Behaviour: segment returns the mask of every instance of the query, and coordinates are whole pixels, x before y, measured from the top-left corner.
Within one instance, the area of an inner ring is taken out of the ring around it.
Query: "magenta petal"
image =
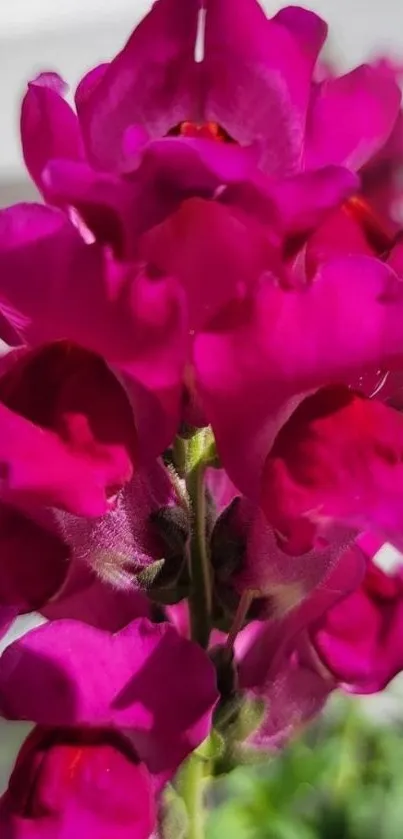
[[[88,153],[92,162],[105,169],[117,168],[122,161],[122,143],[125,130],[133,123],[142,124],[153,137],[163,136],[183,120],[195,118],[199,110],[198,105],[199,92],[196,77],[197,66],[193,62],[200,0],[189,0],[184,4],[178,0],[158,0],[149,14],[142,20],[123,49],[105,70],[92,90],[88,90],[76,100],[80,122]]]
[[[29,504],[59,507],[79,515],[100,516],[108,510],[107,493],[109,489],[125,482],[127,477],[121,473],[122,464],[101,458],[89,458],[87,454],[73,451],[51,431],[47,431],[0,405],[0,459],[1,467],[0,498],[2,502],[14,505],[25,505]]]
[[[55,74],[42,74],[30,83],[22,104],[21,117],[21,135],[24,159],[29,172],[39,190],[46,193],[46,189],[42,180],[42,171],[52,158],[63,158],[75,160],[80,160],[83,156],[82,140],[77,117],[63,97],[64,89],[64,82]]]
[[[169,217],[166,222],[145,234],[142,240],[140,252],[142,257],[164,275],[176,277],[180,281],[186,296],[190,330],[198,330],[212,320],[227,303],[240,297],[256,284],[265,270],[271,263],[272,251],[261,228],[249,222],[246,216],[240,218],[232,214],[230,209],[217,203],[193,197],[183,203],[177,213]]]
[[[359,178],[345,168],[334,166],[328,166],[316,171],[308,172],[273,183],[269,190],[278,212],[281,226],[285,233],[291,234],[309,231],[319,225],[325,215],[342,204],[347,198],[359,189]]]
[[[278,434],[264,468],[261,503],[268,519],[279,532],[292,551],[301,552],[314,545],[318,537],[332,540],[337,529],[377,530],[399,547],[403,545],[403,475],[399,456],[403,445],[403,418],[399,413],[377,401],[367,399],[353,393],[346,387],[335,386],[323,389],[304,400]]]
[[[204,140],[171,137],[146,143],[142,150],[140,163],[136,162],[137,170],[126,179],[93,169],[85,163],[54,160],[46,168],[43,174],[49,200],[64,208],[72,206],[78,210],[86,225],[95,235],[98,242],[112,245],[115,253],[125,259],[136,254],[137,238],[143,231],[162,221],[180,206],[181,202],[190,195],[213,196],[216,189],[223,183],[245,180],[256,167],[255,156],[251,150],[225,146]],[[136,147],[135,158],[139,158],[139,151]],[[126,167],[131,168],[129,158]]]
[[[149,615],[149,610],[136,612],[137,608],[144,609],[144,604],[136,598],[136,575],[163,556],[165,547],[153,526],[152,518],[160,509],[178,505],[179,500],[168,471],[159,461],[147,463],[147,469],[138,469],[131,480],[119,494],[111,511],[101,518],[94,520],[79,519],[66,515],[59,515],[58,519],[61,525],[64,538],[73,553],[77,564],[88,564],[102,580],[113,585],[116,591],[101,590],[99,594],[100,602],[98,611],[102,613],[101,601],[110,598],[112,611],[114,595],[118,596],[118,587],[128,595],[128,602],[122,617],[132,608],[132,614],[120,624],[119,629],[140,615]],[[63,613],[63,591],[58,616],[86,619],[81,617],[79,612]],[[90,584],[89,580],[80,581],[81,574],[78,570],[78,600],[83,581],[86,587]],[[73,581],[77,587],[77,571]],[[111,612],[111,621],[117,620]],[[82,607],[85,614],[86,606],[85,602]],[[131,604],[129,594],[134,598]],[[93,600],[96,594],[93,590]]]
[[[310,558],[316,568],[309,570],[311,592],[294,609],[289,601],[287,608],[286,598],[276,598],[275,581],[277,585],[277,593],[281,593],[279,584],[283,583],[283,594],[296,581],[303,582],[306,577],[307,562],[303,571],[303,558],[287,557],[279,550],[267,558],[266,571],[266,578],[271,577],[277,610],[270,620],[248,625],[240,634],[236,642],[235,651],[242,685],[245,689],[256,690],[270,680],[283,658],[284,650],[295,647],[302,632],[319,620],[332,607],[360,586],[365,572],[366,559],[359,546],[355,543],[340,555],[338,559],[327,567],[319,567],[320,559]],[[305,585],[305,592],[308,594],[309,585]],[[284,560],[285,567],[281,568]]]
[[[6,792],[0,802],[0,827],[2,839],[47,839],[84,837],[88,839],[106,839],[112,835],[115,839],[149,839],[155,825],[156,817],[155,797],[151,778],[145,766],[137,761],[127,740],[109,731],[99,732],[94,736],[87,732],[48,731],[36,728],[22,746]]]
[[[230,0],[208,0],[207,5],[204,61],[202,65],[206,90],[205,119],[217,122],[236,140],[244,145],[257,141],[261,149],[261,165],[264,170],[273,174],[289,174],[299,169],[306,111],[309,99],[312,62],[304,53],[286,27],[273,20],[267,20],[262,9],[255,0],[240,0],[235,4]]]
[[[259,592],[261,596],[269,596],[273,602],[273,610],[280,615],[299,604],[313,591],[320,586],[353,540],[355,534],[353,530],[343,533],[344,539],[328,544],[307,546],[296,555],[290,555],[283,550],[281,536],[268,522],[266,518],[260,510],[256,515],[249,535],[247,552],[243,565],[242,573],[233,581],[239,591],[248,589]]]
[[[95,171],[86,163],[63,160],[52,160],[42,173],[42,180],[45,187],[48,201],[63,208],[73,207],[78,210],[81,217],[86,225],[95,236],[97,243],[111,245],[116,255],[125,255],[131,250],[131,239],[134,233],[134,217],[141,208],[133,206],[133,192],[125,182],[112,174]]]
[[[318,557],[307,557],[304,570],[302,557],[292,572],[291,561],[278,553],[268,559],[272,580],[283,581],[283,597],[279,599],[280,587],[273,587],[274,604],[277,609],[269,621],[250,623],[238,636],[234,653],[238,664],[240,685],[249,695],[263,699],[267,705],[265,717],[252,742],[259,747],[279,748],[305,722],[321,710],[329,694],[336,686],[336,681],[320,662],[310,643],[309,630],[330,609],[343,601],[344,597],[359,587],[365,570],[365,559],[358,546],[353,546],[342,554],[336,561],[320,579]],[[292,577],[296,581],[299,573],[300,583],[307,579],[306,572],[309,567],[310,581],[315,586],[310,595],[294,608],[286,601],[287,590],[292,594]],[[310,567],[311,562],[317,566],[312,575]],[[285,558],[286,568],[281,567]]]
[[[3,313],[0,310],[0,341],[4,342],[8,347],[17,347],[21,344],[21,340],[18,333],[10,323]]]
[[[133,620],[140,617],[150,617],[151,603],[145,594],[132,588],[124,590],[116,588],[111,582],[102,581],[89,566],[80,559],[75,559],[70,566],[67,578],[58,596],[54,598],[39,610],[49,620],[71,619],[89,624],[103,630],[117,632]]]
[[[0,605],[0,639],[5,635],[14,621],[18,614],[18,610],[11,606],[4,605]]]
[[[384,689],[387,685],[403,668],[402,642],[403,638],[403,589],[401,572],[388,575],[370,563],[365,577],[360,587],[337,603],[320,618],[311,629],[311,640],[322,661],[332,674],[350,690],[357,693],[373,693]]]
[[[88,332],[89,324],[88,314],[96,304],[96,287],[99,296],[102,277],[102,254],[100,250],[86,245],[78,232],[63,214],[56,210],[36,204],[20,204],[0,211],[0,308],[25,341],[34,344],[65,338],[79,341]]]
[[[95,727],[114,727],[131,730],[131,738],[140,759],[144,761],[152,773],[162,777],[170,777],[183,759],[204,740],[210,731],[212,714],[217,698],[214,668],[206,654],[196,645],[180,636],[170,624],[153,625],[146,619],[139,619],[115,636],[75,621],[56,621],[34,630],[7,648],[0,660],[0,703],[7,718],[30,719],[49,726],[91,725]],[[164,685],[164,691],[156,690],[156,684]],[[74,656],[70,655],[69,649],[74,649]]]
[[[313,67],[327,38],[328,27],[324,20],[313,12],[304,8],[297,6],[287,6],[278,11],[273,20],[286,28],[295,39],[303,50],[305,55],[310,58]]]
[[[129,126],[124,132],[122,148],[124,157],[126,161],[130,162],[130,168],[136,168],[140,162],[142,153],[145,147],[151,140],[150,134],[144,126],[140,124],[135,124]],[[126,163],[124,168],[126,170]]]
[[[396,83],[381,71],[367,65],[363,65],[341,77],[324,81],[319,85],[312,101],[307,124],[305,152],[305,166],[309,169],[331,164],[342,164],[353,170],[357,170],[380,149],[390,135],[398,114],[402,94]]]
[[[271,179],[253,176],[247,181],[231,183],[220,195],[219,200],[226,204],[235,206],[255,217],[262,223],[271,228],[271,233],[275,229],[278,235],[285,236],[306,233],[322,223],[326,215],[337,208],[359,188],[359,178],[344,167],[328,166],[313,172],[308,172],[281,179]]]
[[[274,749],[283,747],[294,733],[295,735],[303,724],[307,723],[322,710],[330,694],[336,686],[333,679],[318,671],[310,660],[309,649],[307,655],[305,649],[306,643],[302,637],[297,647],[285,655],[281,666],[271,681],[267,682],[266,689],[260,693],[267,704],[267,712],[262,724],[252,738],[252,743],[258,748]]]
[[[40,608],[60,590],[69,570],[69,548],[57,535],[15,510],[0,505],[0,615],[4,605],[20,612],[30,612]]]
[[[373,258],[353,255],[330,260],[321,267],[309,289],[285,291],[269,280],[261,286],[249,308],[240,304],[232,316],[223,317],[216,327],[196,337],[194,354],[198,380],[207,413],[214,428],[224,466],[235,483],[247,493],[256,491],[260,470],[278,429],[295,407],[302,393],[331,381],[349,381],[353,372],[377,367],[387,369],[401,365],[403,350],[402,318],[403,314],[403,285],[387,265]]]
[[[146,175],[159,174],[165,181],[177,183],[188,196],[192,192],[199,190],[214,190],[223,184],[243,181],[257,171],[257,159],[255,150],[251,147],[244,147],[203,139],[183,137],[168,137],[163,139],[151,141],[144,150],[143,163]]]
[[[109,62],[105,62],[96,66],[87,72],[80,81],[75,92],[75,103],[77,111],[80,112],[80,107],[85,104],[86,99],[89,97],[104,75],[109,66]]]

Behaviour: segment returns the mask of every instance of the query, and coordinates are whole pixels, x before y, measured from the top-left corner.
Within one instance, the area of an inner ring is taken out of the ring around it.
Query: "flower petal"
[[[112,583],[100,579],[90,567],[80,559],[74,558],[69,567],[67,578],[59,594],[43,606],[40,610],[44,617],[51,621],[63,619],[71,619],[89,624],[103,630],[117,632],[133,620],[140,617],[151,617],[151,604],[146,595],[132,587],[126,590],[116,588]]]
[[[255,747],[260,748],[278,749],[283,747],[291,737],[300,730],[302,725],[308,722],[322,710],[331,692],[335,689],[336,685],[334,681],[315,669],[309,660],[301,637],[297,647],[284,656],[281,667],[272,679],[259,694],[267,702],[267,711],[263,721],[259,728],[253,735],[251,741]]]
[[[212,713],[217,699],[214,668],[206,654],[195,644],[180,637],[174,628],[168,624],[152,625],[147,619],[139,619],[115,636],[74,621],[57,621],[34,630],[7,648],[0,660],[0,704],[8,718],[33,719],[48,726],[92,725],[131,729],[131,738],[138,754],[154,775],[169,778],[184,758],[205,739],[210,730]],[[156,684],[164,684],[164,691],[155,691]],[[74,647],[74,657],[68,652]],[[187,672],[191,678],[183,679]]]
[[[260,276],[272,260],[272,250],[262,228],[245,218],[238,218],[225,206],[198,198],[192,198],[183,202],[179,210],[164,223],[143,236],[140,247],[140,255],[162,274],[176,277],[183,287],[186,297],[190,329],[194,331],[204,327],[228,302],[241,296],[245,291],[258,282]]]
[[[249,144],[257,141],[261,149],[261,167],[271,174],[289,174],[299,169],[306,111],[309,98],[312,61],[299,46],[288,29],[276,20],[267,20],[262,9],[255,0],[240,0],[235,4],[229,0],[209,0],[206,4],[205,51],[202,67],[206,94],[204,113],[205,119],[216,122],[224,128],[230,136],[242,144]]]
[[[380,70],[363,64],[345,75],[335,79],[326,80],[319,85],[312,101],[308,118],[305,145],[305,166],[309,169],[331,164],[344,165],[353,170],[357,170],[373,156],[384,144],[391,132],[399,112],[401,93],[397,84]]]
[[[348,531],[344,530],[341,538],[330,543],[302,544],[301,549],[297,551],[288,550],[288,545],[282,538],[282,531],[276,529],[277,521],[273,517],[274,525],[270,524],[268,519],[260,509],[255,514],[249,531],[246,555],[243,562],[242,570],[233,581],[238,591],[251,590],[270,598],[273,614],[279,616],[293,610],[324,583],[354,539],[355,533],[352,528]],[[266,496],[262,500],[262,508],[266,513]]]
[[[130,477],[137,455],[137,442],[133,414],[125,392],[102,358],[69,342],[59,341],[36,350],[22,352],[0,379],[0,399],[4,405],[44,429],[55,432],[63,442],[78,454],[85,454],[88,460],[114,462],[114,468]]]
[[[213,426],[223,464],[235,484],[248,494],[255,493],[263,462],[278,430],[307,391],[332,381],[350,381],[352,373],[373,368],[389,369],[401,366],[403,343],[401,325],[403,314],[403,285],[390,268],[375,258],[352,256],[331,259],[320,267],[311,286],[297,290],[284,290],[269,278],[259,289],[248,305],[241,303],[196,338],[194,354],[198,383],[206,411]]]
[[[354,693],[373,693],[384,689],[387,685],[403,668],[402,642],[403,638],[403,590],[401,573],[388,575],[370,563],[366,576],[360,587],[338,602],[319,619],[310,630],[310,637],[316,651],[324,664],[337,680]]]
[[[0,212],[0,308],[24,339],[32,345],[63,339],[70,340],[105,357],[124,380],[134,403],[134,410],[148,449],[158,455],[169,444],[178,425],[184,360],[187,349],[187,336],[184,327],[182,302],[177,283],[168,277],[151,277],[140,271],[139,266],[116,263],[98,246],[85,244],[78,232],[61,212],[43,206],[22,204]]]
[[[83,76],[79,83],[75,92],[75,103],[77,111],[80,112],[80,106],[85,103],[85,102],[102,78],[109,66],[109,62],[105,62],[92,68]]]
[[[314,544],[319,537],[332,541],[337,529],[378,530],[399,548],[403,543],[403,474],[401,464],[401,453],[403,445],[403,417],[397,412],[374,400],[365,399],[340,385],[321,390],[303,402],[278,434],[264,468],[261,503],[267,517],[282,535],[291,552],[302,553]]]
[[[252,176],[249,180],[229,185],[219,196],[219,200],[227,204],[236,206],[258,219],[262,223],[276,229],[282,237],[308,233],[319,225],[321,230],[324,219],[358,189],[359,183],[357,176],[342,167],[330,166],[315,171],[307,172],[279,180]]]
[[[93,310],[102,291],[102,254],[100,250],[86,245],[78,232],[63,214],[56,210],[37,204],[20,204],[0,211],[0,260],[1,270],[0,293],[0,308],[27,343],[34,344],[61,338],[80,339],[92,329],[88,311]]]
[[[50,160],[54,158],[63,158],[75,160],[81,160],[84,154],[79,124],[76,115],[63,97],[65,86],[63,80],[55,74],[44,73],[29,83],[22,105],[21,116],[21,132],[22,146],[25,163],[32,178],[40,191],[46,193],[42,179],[42,172]]]
[[[154,795],[151,778],[144,765],[138,762],[127,741],[112,732],[99,732],[95,736],[84,732],[48,731],[36,728],[22,746],[6,792],[0,803],[0,828],[3,837],[13,836],[17,839],[47,839],[62,835],[67,839],[77,836],[104,837],[113,835],[115,839],[148,839],[155,825],[156,817]]]
[[[98,242],[112,245],[116,255],[127,259],[136,255],[137,238],[142,232],[164,220],[170,213],[176,210],[184,199],[192,195],[212,196],[221,184],[245,179],[257,166],[252,150],[235,147],[224,147],[220,144],[204,140],[168,137],[146,143],[141,153],[136,149],[134,161],[127,159],[129,177],[124,179],[112,174],[94,170],[88,164],[63,160],[53,160],[42,174],[49,201],[65,209],[72,206],[78,210],[86,225],[95,235]],[[130,173],[131,166],[135,163],[135,171]]]
[[[250,623],[238,636],[235,647],[236,660],[238,661],[241,684],[245,689],[259,691],[272,677],[281,663],[285,650],[295,647],[300,636],[332,607],[360,586],[365,572],[366,558],[362,551],[359,540],[339,556],[336,562],[330,565],[325,573],[318,572],[318,562],[313,573],[305,561],[305,572],[302,562],[298,565],[299,558],[291,558],[277,551],[265,574],[287,585],[293,580],[305,581],[305,590],[308,595],[294,608],[278,611],[269,620]],[[284,561],[287,567],[283,569],[280,564]]]
[[[39,609],[58,592],[63,584],[69,569],[69,549],[58,536],[17,511],[1,504],[0,509],[0,614],[4,607],[15,608],[16,612],[31,612]]]
[[[47,200],[55,205],[67,210],[72,207],[79,211],[80,216],[89,230],[93,233],[98,244],[111,245],[116,256],[124,257],[132,250],[130,238],[135,234],[133,218],[137,209],[134,205],[135,194],[123,180],[112,174],[96,171],[84,162],[55,159],[48,164],[42,173],[42,180],[46,190]]]
[[[282,746],[300,726],[321,710],[330,692],[337,686],[335,680],[320,662],[310,643],[309,629],[329,610],[360,585],[365,570],[365,558],[358,545],[354,545],[342,554],[320,581],[317,574],[315,589],[295,608],[290,608],[284,615],[274,613],[270,620],[250,623],[238,636],[235,647],[235,655],[238,666],[240,687],[250,695],[264,700],[267,707],[262,724],[253,736],[252,743],[259,748],[276,748]],[[306,580],[311,573],[310,563],[305,562],[305,574],[302,564],[294,569],[294,578],[300,573],[300,580]],[[278,579],[285,579],[280,562],[277,567],[274,561],[271,570]],[[310,560],[318,568],[317,560],[313,556]],[[290,557],[286,563],[290,573]]]
[[[198,104],[199,94],[194,56],[200,0],[187,0],[185,5],[178,0],[158,0],[151,11],[138,26],[123,49],[102,73],[95,78],[96,83],[92,90],[87,87],[84,98],[81,94],[76,100],[79,118],[90,161],[104,169],[117,169],[122,161],[122,145],[124,132],[132,124],[144,125],[153,137],[163,136],[182,121],[195,118],[199,111]]]
[[[328,27],[324,20],[310,10],[297,6],[286,6],[278,11],[273,20],[288,29],[305,53],[310,58],[313,67],[327,38]]]
[[[277,208],[282,228],[287,234],[305,233],[318,226],[322,221],[325,215],[337,207],[359,188],[359,180],[355,175],[344,168],[336,166],[328,166],[321,169],[304,173],[275,182],[270,188],[270,192]]]
[[[136,608],[136,590],[139,584],[135,577],[154,562],[163,558],[167,548],[159,538],[157,530],[153,525],[153,517],[162,509],[178,505],[179,500],[168,471],[160,462],[147,463],[147,469],[137,469],[132,479],[118,495],[113,507],[107,515],[95,520],[80,519],[63,514],[58,514],[58,520],[64,539],[69,546],[77,562],[91,567],[105,584],[109,583],[114,587],[116,595],[118,588],[133,596],[132,610]],[[130,620],[122,621],[121,626],[127,624]],[[131,619],[138,616],[134,610]],[[78,617],[74,614],[65,615],[69,617]],[[109,595],[113,600],[113,591]],[[139,613],[148,615],[148,611]]]
[[[0,641],[8,631],[10,627],[13,623],[18,614],[18,610],[11,606],[0,605]]]
[[[96,516],[104,514],[108,508],[107,496],[112,488],[125,482],[127,475],[122,473],[121,465],[107,460],[103,457],[90,459],[86,453],[75,452],[52,432],[35,425],[0,404],[0,463],[1,467],[0,496],[1,501],[14,506],[39,505],[59,507],[79,515]]]

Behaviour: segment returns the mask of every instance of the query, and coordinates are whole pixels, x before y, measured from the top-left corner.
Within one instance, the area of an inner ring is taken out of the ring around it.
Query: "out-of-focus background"
[[[41,70],[58,70],[74,89],[81,75],[93,65],[110,58],[123,44],[132,28],[151,4],[149,0],[53,0],[0,0],[0,206],[30,197],[34,194],[24,174],[18,140],[18,121],[19,103],[27,81]],[[403,0],[311,0],[306,5],[326,18],[330,24],[332,35],[331,49],[340,66],[347,67],[364,60],[375,53],[391,51],[397,56],[403,56]],[[274,13],[283,3],[264,1],[268,13]]]
[[[402,680],[397,679],[383,696],[361,699],[335,698],[325,715],[278,757],[258,767],[242,767],[225,780],[218,780],[212,802],[214,806],[209,823],[208,839],[375,839],[403,839],[403,697]],[[0,0],[0,206],[35,197],[35,192],[24,171],[19,142],[19,106],[27,81],[41,71],[57,70],[74,89],[81,76],[92,66],[112,57],[124,43],[131,30],[152,3],[147,0],[16,0]],[[403,0],[312,0],[304,5],[320,13],[330,24],[329,56],[345,69],[376,56],[387,54],[399,60],[403,60]],[[18,747],[28,731],[27,725],[0,723],[0,792],[6,784]],[[29,620],[19,622],[6,642],[28,628]],[[264,1],[268,13],[275,13],[282,3]]]

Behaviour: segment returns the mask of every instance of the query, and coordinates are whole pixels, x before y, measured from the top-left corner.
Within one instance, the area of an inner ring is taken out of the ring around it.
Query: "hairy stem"
[[[188,824],[187,839],[204,839],[204,825],[205,819],[203,798],[204,782],[204,770],[203,761],[193,754],[188,760],[182,772],[180,788],[181,794],[186,807],[188,818]]]
[[[231,627],[227,639],[225,646],[229,656],[232,656],[234,644],[238,634],[242,628],[247,614],[254,598],[254,593],[250,590],[245,590],[242,595]]]
[[[206,649],[208,645],[211,625],[211,601],[212,597],[210,565],[206,540],[206,509],[204,481],[204,473],[209,461],[208,452],[209,437],[203,429],[188,442],[187,457],[186,485],[191,508],[191,535],[189,551],[189,564],[191,580],[191,591],[189,599],[192,638]]]

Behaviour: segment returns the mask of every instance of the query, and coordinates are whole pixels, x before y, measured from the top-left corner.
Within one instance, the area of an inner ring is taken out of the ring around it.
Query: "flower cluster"
[[[29,83],[20,114],[24,161],[44,201],[0,210],[0,337],[8,346],[0,361],[0,630],[3,635],[17,615],[40,611],[47,621],[7,647],[0,659],[0,714],[8,720],[29,720],[36,726],[22,748],[0,808],[0,834],[11,839],[95,839],[185,835],[201,801],[194,785],[263,749],[278,749],[298,726],[319,711],[335,688],[364,694],[382,690],[403,667],[403,577],[401,569],[382,571],[376,557],[385,540],[403,551],[403,416],[399,413],[403,360],[403,246],[395,216],[396,172],[403,157],[401,98],[396,69],[386,62],[363,65],[339,77],[318,59],[327,35],[327,25],[311,11],[289,6],[268,20],[255,0],[158,0],[113,61],[92,69],[77,86],[74,110],[66,100],[66,83],[54,72],[45,72]]]

